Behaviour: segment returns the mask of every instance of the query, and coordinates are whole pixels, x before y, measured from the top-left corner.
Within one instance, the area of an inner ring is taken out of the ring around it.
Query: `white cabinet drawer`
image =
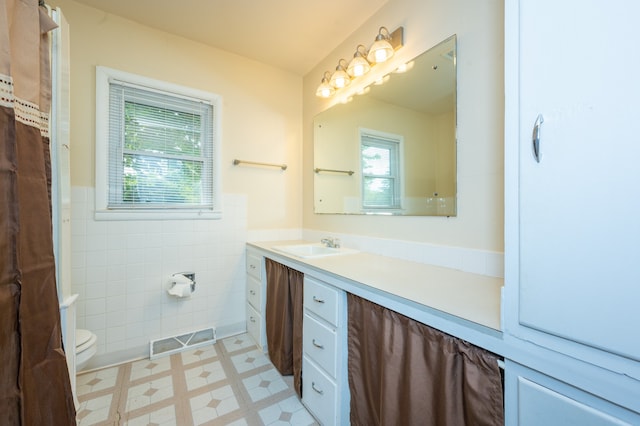
[[[303,347],[304,353],[321,367],[332,377],[336,378],[337,335],[335,329],[331,329],[322,324],[310,316],[305,313],[303,321]]]
[[[303,388],[303,403],[322,425],[333,425],[337,424],[337,398],[336,385],[316,366],[305,356],[303,356],[303,369],[304,373]]]
[[[259,280],[261,280],[261,260],[262,260],[261,256],[255,254],[248,251],[246,257],[246,268],[247,274],[254,277]]]
[[[247,276],[247,300],[253,307],[258,312],[262,313],[262,302],[261,281],[257,280],[252,276]]]
[[[246,315],[247,331],[256,343],[261,347],[264,345],[261,339],[261,326],[262,318],[254,308],[247,302],[246,309]]]
[[[339,290],[321,283],[311,278],[305,276],[304,281],[304,307],[315,314],[332,324],[336,326],[340,326],[338,319],[338,310]]]

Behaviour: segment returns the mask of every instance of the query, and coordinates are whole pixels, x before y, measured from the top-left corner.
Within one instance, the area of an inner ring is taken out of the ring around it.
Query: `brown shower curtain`
[[[444,426],[502,426],[504,422],[502,380],[496,356],[488,351],[441,332],[400,314],[354,295],[348,293],[348,371],[351,400],[350,420],[353,426],[397,425]]]
[[[266,257],[265,265],[267,280],[265,320],[266,324],[267,344],[270,360],[282,375],[294,375],[293,385],[298,395],[302,396],[302,332],[303,310],[303,273],[276,262]]]
[[[3,425],[76,425],[75,410],[62,342],[53,250],[50,191],[51,173],[49,151],[48,120],[51,98],[51,83],[49,63],[49,31],[56,27],[37,0],[0,0],[0,420]]]

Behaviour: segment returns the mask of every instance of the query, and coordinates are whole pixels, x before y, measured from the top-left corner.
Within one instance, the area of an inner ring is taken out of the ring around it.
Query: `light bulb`
[[[330,82],[329,82],[334,88],[339,89],[343,88],[349,85],[351,81],[349,75],[345,72],[343,67],[339,66],[338,68],[331,77]]]
[[[324,98],[328,98],[334,94],[335,90],[329,83],[328,77],[330,73],[326,72],[322,79],[321,83],[318,87],[316,91],[316,96]]]
[[[380,49],[375,52],[375,59],[376,63],[380,63],[386,61],[387,59],[387,54],[386,50],[382,49]]]
[[[334,81],[334,83],[337,88],[341,88],[345,87],[345,81],[344,77],[337,77]]]
[[[359,45],[357,50],[353,58],[349,64],[347,69],[347,73],[351,76],[355,78],[361,76],[365,74],[369,71],[371,67],[369,62],[364,57],[367,53],[363,45]]]
[[[326,97],[324,98],[331,96],[331,92],[330,88],[324,87],[325,88],[321,88],[320,93],[321,97]]]

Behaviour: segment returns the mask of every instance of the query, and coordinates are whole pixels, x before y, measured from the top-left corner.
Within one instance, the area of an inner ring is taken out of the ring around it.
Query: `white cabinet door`
[[[640,421],[640,415],[637,414],[585,392],[514,363],[507,362],[506,373],[506,387],[514,392],[508,396],[513,399],[514,403],[508,406],[505,424],[512,424],[520,426],[564,426],[569,425],[592,426],[612,426],[635,425]]]
[[[640,342],[638,338],[640,291],[640,57],[638,45],[640,38],[640,2],[633,0],[566,2],[554,0],[519,0],[519,101],[506,107],[519,107],[519,280],[519,324],[636,360],[640,360]],[[543,120],[540,129],[539,162],[533,157],[532,138],[534,124],[539,115]]]

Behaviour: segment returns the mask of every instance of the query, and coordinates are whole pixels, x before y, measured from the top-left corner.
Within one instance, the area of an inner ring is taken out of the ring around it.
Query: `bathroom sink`
[[[357,251],[353,249],[328,247],[321,244],[296,244],[294,245],[280,245],[271,247],[275,250],[302,258],[314,258],[339,255],[350,254],[356,253]]]

